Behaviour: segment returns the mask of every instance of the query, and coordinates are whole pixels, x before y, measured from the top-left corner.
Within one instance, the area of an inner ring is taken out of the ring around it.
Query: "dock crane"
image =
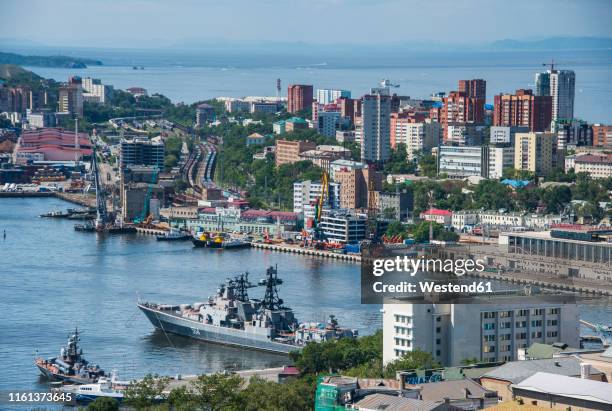
[[[94,179],[94,184],[96,192],[96,218],[94,223],[95,229],[99,230],[104,228],[108,221],[108,214],[106,204],[106,195],[103,187],[100,181],[99,171],[97,161],[97,157],[95,147],[93,147],[92,152],[92,172]]]
[[[329,174],[324,170],[321,176],[321,192],[315,203],[315,208],[312,231],[310,234],[305,230],[302,231],[303,241],[304,246],[309,242],[316,248],[325,241],[325,235],[320,224],[321,223],[322,211],[329,197]]]

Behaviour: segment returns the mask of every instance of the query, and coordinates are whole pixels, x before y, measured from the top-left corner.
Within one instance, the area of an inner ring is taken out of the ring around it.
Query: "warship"
[[[248,280],[248,272],[227,280],[219,288],[216,295],[209,297],[207,301],[190,304],[173,305],[139,302],[138,307],[155,327],[166,333],[170,333],[215,343],[285,354],[302,349],[307,344],[342,338],[353,338],[357,336],[356,330],[339,327],[337,320],[332,315],[326,324],[313,322],[299,323],[295,317],[292,308],[286,307],[278,294],[278,285],[282,283],[276,267],[268,267],[265,278],[257,284],[265,287],[265,294],[262,300],[250,298],[247,293],[249,288],[258,287]]]
[[[98,366],[94,364],[90,364],[83,356],[82,350],[78,345],[80,339],[78,329],[75,329],[74,334],[70,335],[66,345],[61,348],[59,357],[54,357],[46,359],[40,357],[35,359],[35,364],[40,371],[42,375],[50,379],[77,384],[84,384],[95,383],[99,378],[104,376],[105,372]]]

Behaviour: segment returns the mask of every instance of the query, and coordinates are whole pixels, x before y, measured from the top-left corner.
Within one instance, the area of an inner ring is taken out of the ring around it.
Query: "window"
[[[507,322],[500,323],[500,329],[508,329],[512,327],[512,322],[509,321]]]
[[[522,310],[518,310],[518,314],[516,315],[524,317],[529,315],[529,310],[523,309]]]
[[[512,316],[512,311],[503,311],[499,313],[499,317],[502,318],[507,318]]]
[[[558,324],[558,320],[547,320],[547,326],[557,326]]]
[[[527,333],[523,332],[519,333],[516,333],[516,339],[522,340],[527,338]]]
[[[496,312],[484,312],[483,314],[483,318],[488,319],[492,319],[496,318]]]
[[[548,310],[548,313],[551,314],[560,314],[560,308],[552,308]]]
[[[517,321],[515,325],[516,325],[516,328],[526,328],[527,326],[527,321]]]
[[[533,315],[544,315],[544,311],[546,310],[543,309],[533,309],[532,312]]]
[[[484,330],[494,330],[495,328],[495,324],[493,323],[485,323],[484,326]]]
[[[531,337],[534,338],[541,338],[542,336],[542,332],[540,331],[534,331],[531,333]]]
[[[500,337],[500,341],[510,341],[512,336],[511,334],[501,334]]]
[[[547,331],[547,337],[552,338],[557,338],[558,336],[558,332],[556,331]]]
[[[531,326],[534,327],[541,327],[542,325],[542,320],[532,320],[531,322]]]
[[[440,333],[441,331],[441,327],[437,327],[436,329],[436,333]]]
[[[441,355],[441,351],[440,350],[436,350],[436,356],[440,356]]]
[[[484,337],[484,341],[489,342],[494,342],[495,340],[495,335],[485,335]]]
[[[441,339],[437,338],[439,339],[436,339],[436,344],[439,345],[441,344]]]

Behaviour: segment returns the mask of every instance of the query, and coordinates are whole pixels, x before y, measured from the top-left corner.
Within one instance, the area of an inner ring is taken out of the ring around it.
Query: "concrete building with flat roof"
[[[514,169],[533,172],[537,176],[545,176],[552,171],[556,161],[556,135],[551,133],[529,132],[531,133],[516,133],[515,140],[515,146]]]

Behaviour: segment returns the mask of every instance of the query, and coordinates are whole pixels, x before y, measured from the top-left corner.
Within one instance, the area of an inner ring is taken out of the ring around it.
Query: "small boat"
[[[129,386],[130,382],[117,380],[115,372],[112,372],[110,380],[104,376],[100,378],[97,383],[78,385],[65,385],[60,387],[58,391],[65,393],[69,393],[73,395],[76,402],[87,403],[95,400],[101,397],[112,398],[119,402],[123,400],[126,388]]]
[[[75,224],[74,229],[75,231],[88,232],[92,232],[96,231],[94,224],[90,221],[87,222],[83,224]]]
[[[41,218],[68,218],[70,217],[70,213],[69,212],[57,211],[54,211],[50,212],[43,214],[40,215]]]
[[[69,336],[67,344],[61,348],[59,356],[46,359],[39,357],[35,359],[35,364],[43,376],[52,380],[68,382],[76,384],[87,384],[97,382],[99,378],[105,376],[104,370],[97,365],[91,364],[83,357],[83,353],[78,344],[80,340],[78,329],[75,329],[75,333]]]
[[[170,231],[163,235],[159,235],[155,238],[159,241],[183,241],[192,239],[192,236],[188,233],[175,230],[170,230]]]
[[[191,239],[195,247],[202,247],[220,249],[232,249],[245,248],[250,247],[250,243],[244,241],[237,238],[233,238],[227,234],[221,233],[216,233],[215,235],[211,235],[206,233],[202,233]]]

